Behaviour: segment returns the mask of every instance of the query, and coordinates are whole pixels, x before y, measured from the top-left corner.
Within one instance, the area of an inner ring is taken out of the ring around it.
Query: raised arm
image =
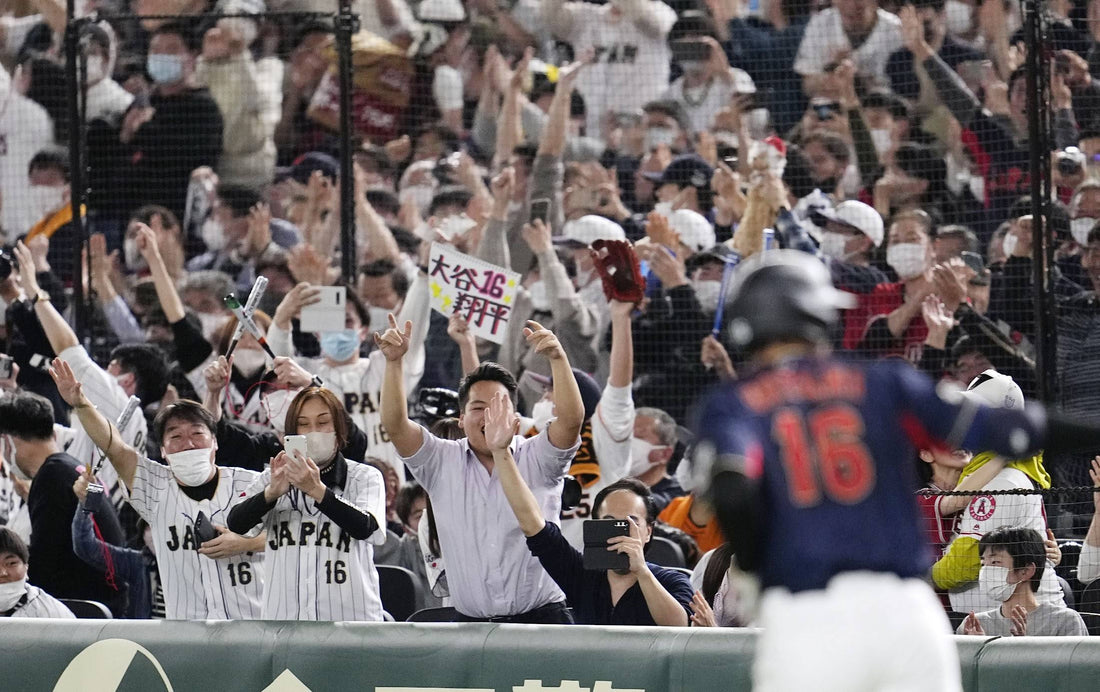
[[[608,380],[608,384],[614,387],[627,387],[632,383],[633,375],[633,357],[632,324],[631,316],[635,305],[614,300],[611,303],[611,336],[610,369]]]
[[[49,372],[54,381],[61,396],[73,409],[85,431],[96,446],[103,451],[128,489],[132,489],[138,458],[138,452],[125,443],[123,436],[110,421],[95,408],[83,393],[82,386],[67,363],[59,358],[55,358]]]
[[[541,134],[537,154],[561,157],[564,151],[568,132],[570,108],[575,83],[580,71],[591,58],[590,54],[578,61],[562,67],[559,73],[559,78],[549,110],[547,123]]]
[[[458,346],[460,350],[462,370],[464,376],[477,368],[480,364],[476,343],[476,338],[469,328],[466,318],[457,311],[450,316],[447,331],[448,335]]]
[[[552,393],[557,417],[551,423],[547,430],[548,439],[556,449],[568,449],[576,443],[584,420],[584,407],[579,388],[564,350],[557,338],[551,331],[534,321],[528,320],[524,333],[530,350],[549,359],[554,384]]]
[[[33,255],[21,240],[14,250],[19,266],[25,268],[19,272],[19,280],[25,294],[32,303],[34,311],[55,354],[60,354],[68,348],[79,345],[79,341],[75,333],[58,310],[53,305],[49,296],[41,290],[34,269]]]
[[[518,432],[519,416],[508,405],[503,394],[497,393],[490,401],[485,413],[485,439],[492,452],[495,470],[498,475],[504,493],[524,535],[529,537],[539,533],[546,524],[537,500],[520,473],[510,449],[510,443]]]
[[[384,334],[374,333],[374,340],[386,359],[386,367],[383,380],[381,399],[381,410],[382,424],[399,454],[404,457],[413,456],[423,444],[423,433],[421,427],[409,420],[408,413],[402,360],[409,347],[413,326],[410,320],[406,322],[403,329],[399,330],[394,316],[389,314],[389,327]]]
[[[203,407],[214,417],[215,421],[220,421],[223,412],[221,402],[221,396],[230,379],[230,365],[224,355],[219,357],[207,365],[203,372],[206,385],[206,390],[203,400]]]
[[[185,308],[176,288],[175,281],[172,277],[161,254],[156,235],[152,228],[144,224],[138,224],[136,241],[138,248],[149,267],[158,299],[170,325],[184,319],[185,315]]]

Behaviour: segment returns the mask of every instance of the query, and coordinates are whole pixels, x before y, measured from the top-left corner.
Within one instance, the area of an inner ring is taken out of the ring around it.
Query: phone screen
[[[548,222],[550,206],[550,201],[548,198],[532,199],[531,206],[530,217],[532,222],[538,219],[544,223]]]

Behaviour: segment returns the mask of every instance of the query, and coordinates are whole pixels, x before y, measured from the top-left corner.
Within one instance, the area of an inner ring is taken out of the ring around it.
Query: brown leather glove
[[[593,242],[591,251],[596,270],[601,278],[605,295],[608,299],[631,303],[639,303],[643,300],[646,286],[645,277],[641,274],[640,263],[630,243],[626,241],[601,239]]]

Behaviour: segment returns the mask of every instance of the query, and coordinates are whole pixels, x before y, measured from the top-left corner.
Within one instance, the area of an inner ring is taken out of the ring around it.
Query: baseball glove
[[[605,295],[608,299],[637,304],[643,301],[646,283],[641,273],[639,261],[630,243],[625,241],[600,239],[593,242],[591,250],[596,270],[601,278]]]

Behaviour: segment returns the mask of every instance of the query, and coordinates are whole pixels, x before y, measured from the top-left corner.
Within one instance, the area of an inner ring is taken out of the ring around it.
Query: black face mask
[[[815,187],[819,188],[824,194],[833,194],[838,186],[839,182],[839,176],[833,176],[820,180],[815,180],[814,183]]]

